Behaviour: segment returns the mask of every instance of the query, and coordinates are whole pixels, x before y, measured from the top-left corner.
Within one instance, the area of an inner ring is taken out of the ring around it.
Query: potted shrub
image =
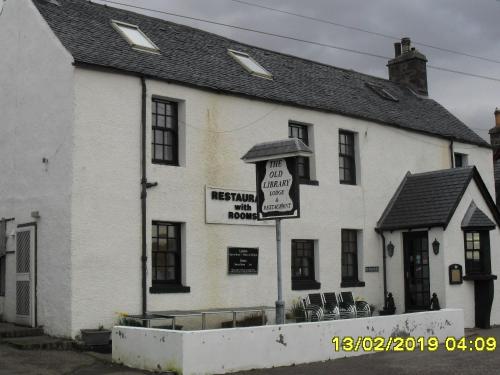
[[[81,336],[82,340],[86,346],[100,346],[109,345],[111,334],[111,330],[105,329],[102,325],[95,329],[81,329]]]

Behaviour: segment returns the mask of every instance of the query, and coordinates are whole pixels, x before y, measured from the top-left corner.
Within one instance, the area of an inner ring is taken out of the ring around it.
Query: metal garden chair
[[[315,305],[310,305],[306,299],[300,298],[300,302],[304,311],[304,316],[306,321],[309,322],[313,322],[320,321],[324,319],[323,309],[319,306]]]
[[[370,307],[368,303],[364,301],[356,301],[354,300],[352,292],[341,292],[340,295],[341,300],[345,303],[350,304],[355,306],[356,312],[356,316],[359,317],[369,317],[371,316],[371,312]]]
[[[338,306],[326,306],[323,295],[319,293],[308,294],[308,301],[310,305],[315,305],[320,307],[323,311],[324,320],[333,320],[340,319],[340,312]]]
[[[324,293],[323,298],[325,302],[325,306],[329,309],[334,309],[336,306],[339,311],[340,319],[348,319],[356,317],[356,309],[355,304],[348,304],[338,299],[336,293]]]

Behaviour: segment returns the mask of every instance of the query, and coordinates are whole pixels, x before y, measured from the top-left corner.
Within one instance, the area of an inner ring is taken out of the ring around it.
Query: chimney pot
[[[408,53],[410,50],[411,41],[410,38],[406,37],[405,37],[401,39],[402,51],[403,54]]]
[[[498,108],[497,107],[494,113],[495,117],[495,124],[497,128],[500,128],[500,109]]]
[[[395,44],[394,42],[395,56],[395,57],[399,57],[401,54],[401,44],[400,42],[396,42]]]

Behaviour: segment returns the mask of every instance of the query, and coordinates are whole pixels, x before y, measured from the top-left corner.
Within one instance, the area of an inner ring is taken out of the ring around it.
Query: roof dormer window
[[[235,59],[241,66],[251,74],[262,78],[271,79],[273,78],[272,74],[269,72],[250,56],[246,53],[229,49],[228,51],[229,55]]]
[[[142,32],[138,26],[118,21],[112,21],[112,25],[129,44],[135,49],[143,51],[157,53],[159,52],[159,48]]]

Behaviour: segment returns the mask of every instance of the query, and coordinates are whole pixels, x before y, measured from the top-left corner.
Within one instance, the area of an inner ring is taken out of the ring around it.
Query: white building
[[[273,305],[276,298],[275,232],[272,223],[258,223],[250,213],[254,208],[255,174],[253,166],[244,164],[239,158],[256,143],[298,136],[315,151],[311,160],[302,164],[301,218],[283,221],[284,296],[287,304],[311,292],[348,290],[380,308],[384,302],[384,256],[390,243],[392,256],[385,256],[387,291],[394,295],[398,313],[429,308],[431,294],[436,292],[442,307],[461,307],[466,311],[466,326],[475,326],[475,308],[484,309],[497,284],[491,281],[500,270],[498,212],[493,203],[494,185],[491,147],[469,128],[428,96],[424,56],[411,48],[407,39],[396,46],[397,57],[390,62],[390,81],[242,44],[207,32],[118,9],[78,0],[7,0],[0,16],[0,172],[0,217],[6,218],[6,254],[2,254],[0,312],[5,320],[44,327],[48,334],[74,337],[83,328],[114,325],[120,312],[138,314],[147,311],[244,306]],[[238,274],[228,273],[229,247],[258,248],[258,273]],[[451,285],[447,274],[451,265],[460,265],[467,280]],[[500,323],[499,298],[493,300],[491,323]],[[456,162],[476,167],[450,170]]]

